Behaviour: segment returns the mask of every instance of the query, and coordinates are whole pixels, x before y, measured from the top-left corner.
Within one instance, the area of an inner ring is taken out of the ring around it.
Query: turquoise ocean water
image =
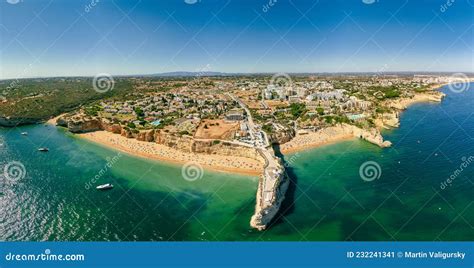
[[[249,220],[253,212],[258,178],[205,170],[203,178],[193,182],[185,181],[181,175],[181,167],[129,156],[79,139],[61,129],[50,126],[38,125],[9,129],[0,129],[0,169],[15,161],[25,166],[17,182],[3,178],[0,190],[0,240],[15,241],[105,241],[232,240],[271,241],[290,240],[296,241],[343,240],[474,240],[474,163],[466,163],[470,156],[474,156],[474,84],[463,93],[453,93],[446,87],[442,90],[449,95],[442,103],[425,103],[415,104],[402,114],[400,128],[384,132],[384,137],[394,143],[393,148],[382,149],[360,140],[347,141],[285,156],[292,185],[280,214],[270,229],[261,233],[249,228]],[[366,161],[375,161],[381,168],[380,178],[369,182],[361,179],[359,169]],[[101,192],[85,187],[96,175],[98,179],[93,185],[110,182],[116,186],[112,191]],[[457,174],[446,187],[440,187],[452,174]],[[39,153],[37,147],[50,147],[49,153]],[[113,159],[117,160],[109,168],[106,163]],[[28,136],[20,135],[26,131]]]

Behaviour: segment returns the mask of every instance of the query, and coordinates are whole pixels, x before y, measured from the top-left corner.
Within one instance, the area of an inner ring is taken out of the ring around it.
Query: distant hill
[[[237,74],[235,74],[219,72],[203,71],[205,72],[195,72],[181,71],[177,71],[175,72],[169,72],[153,74],[146,75],[144,76],[153,77],[191,77],[210,76],[232,76]]]
[[[447,76],[452,75],[452,72],[427,72],[405,71],[404,72],[400,71],[400,72],[346,72],[331,73],[333,72],[298,73],[288,72],[287,74],[291,76],[336,76],[334,77],[343,76],[402,76],[425,75],[434,75]],[[270,76],[275,75],[280,73],[265,72],[249,73],[232,73],[218,72],[206,71],[200,72],[178,71],[173,72],[169,72],[152,74],[146,74],[141,76],[146,77],[207,77],[230,76]],[[474,73],[464,72],[466,75],[470,76],[474,75]],[[138,75],[128,75],[125,77],[132,77]]]

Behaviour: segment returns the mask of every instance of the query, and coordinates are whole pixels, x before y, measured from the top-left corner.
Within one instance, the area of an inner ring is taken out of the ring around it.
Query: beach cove
[[[400,116],[400,128],[383,131],[384,138],[393,142],[393,147],[385,149],[354,139],[285,155],[285,160],[291,159],[286,170],[296,179],[296,187],[289,191],[288,202],[282,210],[283,216],[268,230],[261,232],[250,229],[247,222],[253,212],[258,177],[206,170],[201,179],[193,182],[182,180],[180,166],[142,159],[124,154],[100,181],[112,181],[117,188],[107,193],[84,189],[84,185],[97,174],[117,152],[78,138],[52,126],[27,126],[15,129],[1,129],[0,134],[4,142],[0,153],[4,161],[19,161],[25,165],[26,176],[16,183],[9,183],[3,187],[4,214],[6,231],[0,239],[7,240],[84,240],[88,241],[149,240],[395,240],[466,240],[472,237],[473,212],[472,201],[473,184],[470,180],[474,174],[472,169],[468,169],[448,188],[441,190],[439,186],[471,152],[474,145],[469,133],[474,133],[474,122],[469,116],[474,93],[472,89],[456,95],[446,90],[447,98],[441,103],[416,103]],[[379,179],[369,183],[359,178],[359,166],[367,160],[377,161],[383,169]],[[41,145],[52,149],[48,154],[38,154],[36,148]],[[21,137],[20,131],[28,131],[28,137]]]
[[[178,164],[194,163],[209,170],[222,171],[247,175],[258,175],[262,173],[264,164],[263,159],[254,159],[237,155],[224,155],[217,153],[211,154],[188,152],[173,148],[153,142],[148,142],[126,137],[109,131],[100,130],[84,133],[75,134],[79,137],[98,144],[114,149],[122,151],[135,156]],[[392,144],[388,141],[384,141],[383,135],[373,129],[370,131],[363,130],[353,126],[345,124],[341,124],[324,128],[314,132],[306,132],[303,134],[298,134],[291,140],[279,146],[282,154],[289,154],[304,150],[311,149],[326,145],[357,138],[361,138],[381,147],[388,147]],[[419,93],[411,98],[401,98],[395,101],[390,101],[387,105],[402,111],[406,109],[411,105],[418,103],[429,102],[441,102],[444,95],[431,95],[443,85],[435,85],[426,93]],[[378,131],[384,129],[394,128],[399,126],[399,119],[394,117],[390,123],[381,121],[377,123]],[[49,119],[48,124],[55,125],[62,115]]]

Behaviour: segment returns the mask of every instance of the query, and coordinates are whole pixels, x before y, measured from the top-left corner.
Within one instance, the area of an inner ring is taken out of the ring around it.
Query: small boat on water
[[[47,152],[50,150],[48,148],[44,147],[40,148],[39,147],[38,151],[43,152]]]
[[[113,188],[113,185],[109,183],[101,185],[100,185],[95,188],[98,190],[108,190]]]
[[[28,132],[22,132],[21,135],[25,135],[24,136],[28,135]]]

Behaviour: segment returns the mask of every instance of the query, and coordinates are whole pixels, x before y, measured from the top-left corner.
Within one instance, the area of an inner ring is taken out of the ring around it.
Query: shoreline
[[[197,163],[206,169],[219,172],[234,173],[251,176],[258,176],[262,174],[264,164],[251,158],[212,154],[190,153],[171,148],[164,145],[151,142],[140,141],[102,130],[74,135],[77,137],[102,146],[124,152],[130,155],[142,158],[161,161],[165,163],[180,165],[191,162]],[[315,132],[297,135],[290,141],[280,145],[281,153],[285,155],[313,149],[323,146],[333,144],[358,138],[354,133],[349,131],[344,125],[323,128]],[[421,93],[416,97],[408,99],[404,98],[397,100],[393,105],[402,112],[410,106],[417,103],[428,102],[439,102],[429,94]],[[441,93],[438,89],[442,88],[445,84],[433,86],[429,91],[436,91]],[[62,116],[62,114],[47,121],[47,124],[55,124],[56,120]]]
[[[104,147],[117,150],[133,156],[153,160],[157,160],[166,163],[180,165],[192,162],[197,163],[205,169],[214,171],[252,176],[256,176],[260,175],[264,165],[256,160],[248,158],[232,156],[214,155],[191,153],[184,152],[156,143],[141,141],[124,137],[120,135],[105,131],[96,131],[92,132],[73,135],[77,137]],[[246,169],[241,167],[246,165]]]
[[[298,135],[301,137],[307,136],[310,141],[305,143],[306,142],[302,142],[291,145],[287,145],[295,140],[298,136],[296,136],[290,141],[284,144],[280,145],[281,153],[285,155],[318,148],[323,146],[337,143],[354,139],[358,138],[350,134],[345,133],[347,134],[329,135],[324,132],[322,136],[320,131],[326,131],[332,128],[337,128],[337,126],[333,126],[322,129],[318,131],[302,135]],[[439,100],[435,99],[428,93],[420,93],[417,97],[408,99],[404,98],[397,100],[397,104],[395,107],[402,112],[414,104],[430,102],[441,102],[445,95],[445,94],[438,90],[450,83],[442,83],[444,84],[433,85],[427,92],[439,92],[441,97]],[[400,126],[391,126],[388,128],[393,129],[397,128]],[[382,125],[378,130],[381,131],[383,127]]]
[[[357,138],[352,135],[345,135],[339,137],[333,138],[318,142],[316,141],[313,143],[309,143],[297,145],[295,145],[289,148],[281,149],[280,149],[282,154],[285,155],[296,153],[309,150],[314,149],[325,146],[326,145],[331,145],[346,141],[353,140]],[[306,134],[305,136],[311,137],[312,136],[316,137],[320,134],[316,132],[314,133]]]
[[[58,119],[67,114],[68,113],[65,113],[61,114],[55,117],[53,117],[49,119],[44,123],[46,124],[56,126],[56,123]]]

